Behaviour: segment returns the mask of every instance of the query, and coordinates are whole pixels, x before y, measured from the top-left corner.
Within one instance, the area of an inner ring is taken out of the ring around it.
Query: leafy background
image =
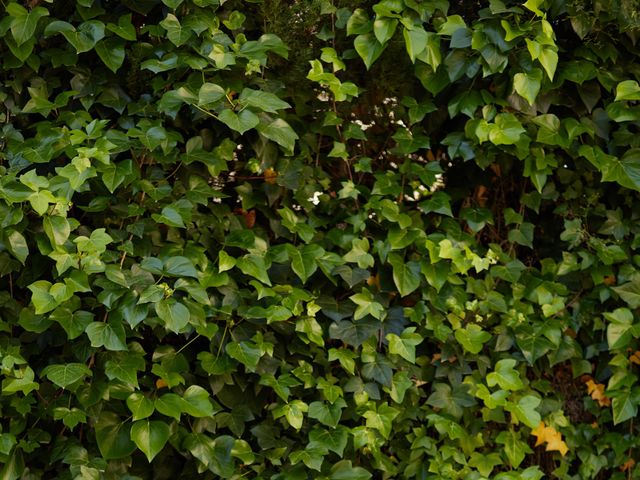
[[[640,166],[639,6],[637,0],[417,1],[145,0],[5,1],[0,23],[0,122],[0,368],[0,478],[120,479],[169,478],[369,479],[621,479],[637,477],[640,334],[639,210]]]

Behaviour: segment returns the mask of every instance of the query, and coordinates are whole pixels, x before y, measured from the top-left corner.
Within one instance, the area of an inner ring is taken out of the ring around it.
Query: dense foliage
[[[237,0],[4,0],[0,23],[0,145],[0,479],[151,479],[179,478],[348,479],[623,479],[640,477],[637,413],[640,399],[640,134],[640,7],[635,0],[419,1]]]

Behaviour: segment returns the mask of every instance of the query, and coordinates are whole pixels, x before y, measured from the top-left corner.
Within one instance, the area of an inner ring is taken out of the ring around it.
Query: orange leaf
[[[165,388],[169,385],[168,384],[164,379],[160,378],[158,378],[155,383],[156,383],[156,388],[158,389]]]
[[[634,467],[636,462],[631,458],[629,458],[624,464],[620,466],[620,470],[624,472],[625,471],[629,471]]]
[[[267,168],[264,172],[264,176],[265,182],[272,184],[276,182],[277,173],[274,169],[270,168]]]
[[[609,398],[604,394],[605,388],[605,384],[599,384],[590,379],[586,383],[587,389],[593,400],[596,400],[601,407],[610,406],[611,402]]]
[[[562,439],[562,435],[552,427],[546,426],[544,422],[540,422],[540,424],[530,433],[537,438],[535,446],[539,446],[546,442],[545,451],[559,451],[563,457],[565,456],[569,449],[565,442]]]
[[[629,359],[631,363],[636,363],[634,364],[640,365],[640,351],[636,351],[631,355]]]

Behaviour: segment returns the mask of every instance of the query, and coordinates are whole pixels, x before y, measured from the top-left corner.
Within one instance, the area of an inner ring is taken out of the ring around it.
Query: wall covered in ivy
[[[279,0],[3,0],[0,21],[0,479],[381,479],[638,479],[640,372],[640,6],[636,0],[419,1]]]

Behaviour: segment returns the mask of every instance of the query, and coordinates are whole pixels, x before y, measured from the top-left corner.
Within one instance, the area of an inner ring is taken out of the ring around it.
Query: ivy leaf
[[[502,359],[497,362],[494,368],[494,371],[487,375],[487,384],[491,387],[498,385],[502,389],[514,391],[521,389],[524,387],[523,383],[518,372],[513,369],[516,364],[516,360],[512,359]]]
[[[197,103],[201,106],[213,105],[217,103],[221,100],[225,98],[226,94],[224,88],[219,85],[211,83],[206,82],[203,83],[198,92],[198,98]]]
[[[9,230],[6,235],[10,252],[24,265],[27,258],[29,254],[29,249],[25,237],[19,232],[15,230]]]
[[[261,350],[253,343],[248,341],[243,341],[239,342],[231,342],[227,343],[225,350],[230,357],[243,364],[251,372],[255,371],[262,354]]]
[[[93,322],[87,326],[85,331],[91,342],[91,346],[96,348],[104,346],[107,350],[118,351],[127,349],[126,340],[126,336],[124,328],[120,322]]]
[[[22,45],[32,39],[35,33],[39,20],[44,17],[49,15],[49,11],[45,8],[38,6],[29,11],[19,4],[14,2],[6,4],[5,10],[11,18],[10,27],[13,38],[18,46]]]
[[[349,460],[341,460],[332,467],[330,474],[330,480],[369,480],[373,475],[363,468],[358,466],[352,466],[352,462]]]
[[[104,63],[112,72],[116,73],[121,66],[123,65],[125,57],[125,43],[123,40],[116,38],[106,38],[97,43],[95,49],[101,59]]]
[[[147,420],[140,420],[133,423],[131,427],[131,438],[139,449],[145,454],[149,462],[161,451],[171,435],[169,427],[165,422],[155,420],[151,421]]]
[[[128,396],[126,402],[127,406],[132,413],[132,417],[133,421],[142,420],[152,415],[155,409],[153,401],[143,394],[139,392],[135,392]]]
[[[276,111],[292,107],[288,103],[282,100],[272,93],[259,90],[255,90],[250,88],[244,88],[241,93],[238,100],[244,105],[256,108],[265,112],[274,113],[278,113]]]
[[[190,312],[186,306],[172,298],[168,299],[163,299],[155,304],[155,311],[159,318],[164,322],[164,326],[169,330],[175,333],[179,333],[182,329],[188,325],[190,317]]]
[[[248,109],[243,110],[238,114],[229,109],[225,109],[218,115],[218,119],[225,124],[231,129],[240,133],[243,134],[249,130],[254,128],[259,125],[260,122],[258,116]]]
[[[366,316],[370,315],[380,320],[385,317],[385,311],[383,306],[379,302],[375,301],[373,296],[369,290],[365,288],[363,288],[360,293],[355,294],[349,297],[357,306],[354,316],[354,320],[359,320]]]
[[[297,248],[292,246],[288,250],[292,269],[304,284],[317,269],[318,266],[316,260],[324,254],[324,249],[323,249],[317,245],[305,245]]]
[[[269,123],[260,123],[257,127],[258,132],[265,137],[275,142],[284,148],[288,152],[292,153],[295,147],[295,141],[299,138],[297,134],[285,120],[281,119],[277,119]]]
[[[267,273],[267,265],[263,256],[252,254],[248,254],[240,258],[236,259],[236,266],[245,274],[257,279],[268,286],[272,285],[271,281]]]
[[[531,72],[518,73],[514,75],[513,83],[515,91],[520,95],[527,100],[530,105],[533,105],[538,94],[539,93],[542,79],[542,70],[535,68],[530,71]]]
[[[540,399],[532,395],[528,395],[519,399],[517,403],[508,402],[505,408],[517,417],[523,423],[531,428],[535,428],[540,424],[541,418],[539,413],[535,410],[541,402]]]
[[[380,322],[370,319],[365,319],[357,321],[342,320],[331,324],[329,331],[331,338],[338,339],[349,345],[357,347],[361,345],[370,338],[377,333],[380,328]]]
[[[427,45],[429,37],[428,33],[423,28],[415,27],[411,29],[404,29],[403,32],[406,49],[412,62],[424,51]]]
[[[92,372],[85,364],[79,363],[66,363],[68,364],[49,365],[43,369],[40,375],[44,376],[53,383],[62,388],[65,388],[88,376],[92,376]]]
[[[619,83],[616,87],[616,94],[615,101],[636,101],[640,100],[640,86],[637,81],[633,80],[626,80]]]
[[[209,395],[205,389],[197,385],[192,385],[183,393],[183,412],[194,417],[211,417],[214,413],[214,408],[212,403],[211,403]]]
[[[123,422],[114,412],[103,411],[100,416],[95,426],[95,430],[96,438],[101,455],[106,460],[117,459],[127,457],[135,450],[136,446],[130,439],[130,435],[131,423]]]
[[[355,50],[364,62],[367,69],[368,70],[385,49],[384,45],[380,43],[372,33],[366,33],[357,36],[354,41]]]
[[[473,354],[478,354],[482,349],[484,344],[492,338],[491,334],[485,331],[477,324],[468,324],[468,325],[455,331],[455,339],[463,346],[465,350]]]
[[[623,390],[610,395],[614,398],[612,402],[613,420],[615,425],[636,417],[638,410],[638,406],[640,403],[640,388],[636,388]]]
[[[387,334],[386,338],[389,343],[389,351],[390,353],[399,355],[411,363],[415,363],[415,347],[421,343],[425,339],[419,334],[415,333],[416,327],[408,327],[402,332],[401,336],[391,333]]]
[[[164,20],[159,23],[167,32],[167,38],[177,47],[178,47],[186,43],[192,36],[192,31],[183,27],[177,17],[169,12]]]
[[[512,430],[500,432],[496,438],[496,443],[504,445],[504,449],[510,464],[514,468],[518,468],[524,459],[526,453],[530,453],[531,451],[527,444],[520,440],[518,433]]]
[[[412,261],[405,263],[401,256],[392,252],[388,257],[389,262],[393,268],[393,279],[396,286],[402,297],[404,297],[410,294],[420,286],[420,265],[418,262]]]
[[[349,429],[341,425],[333,430],[328,430],[320,428],[315,428],[309,432],[309,442],[306,448],[323,448],[335,452],[341,457],[347,444]]]

